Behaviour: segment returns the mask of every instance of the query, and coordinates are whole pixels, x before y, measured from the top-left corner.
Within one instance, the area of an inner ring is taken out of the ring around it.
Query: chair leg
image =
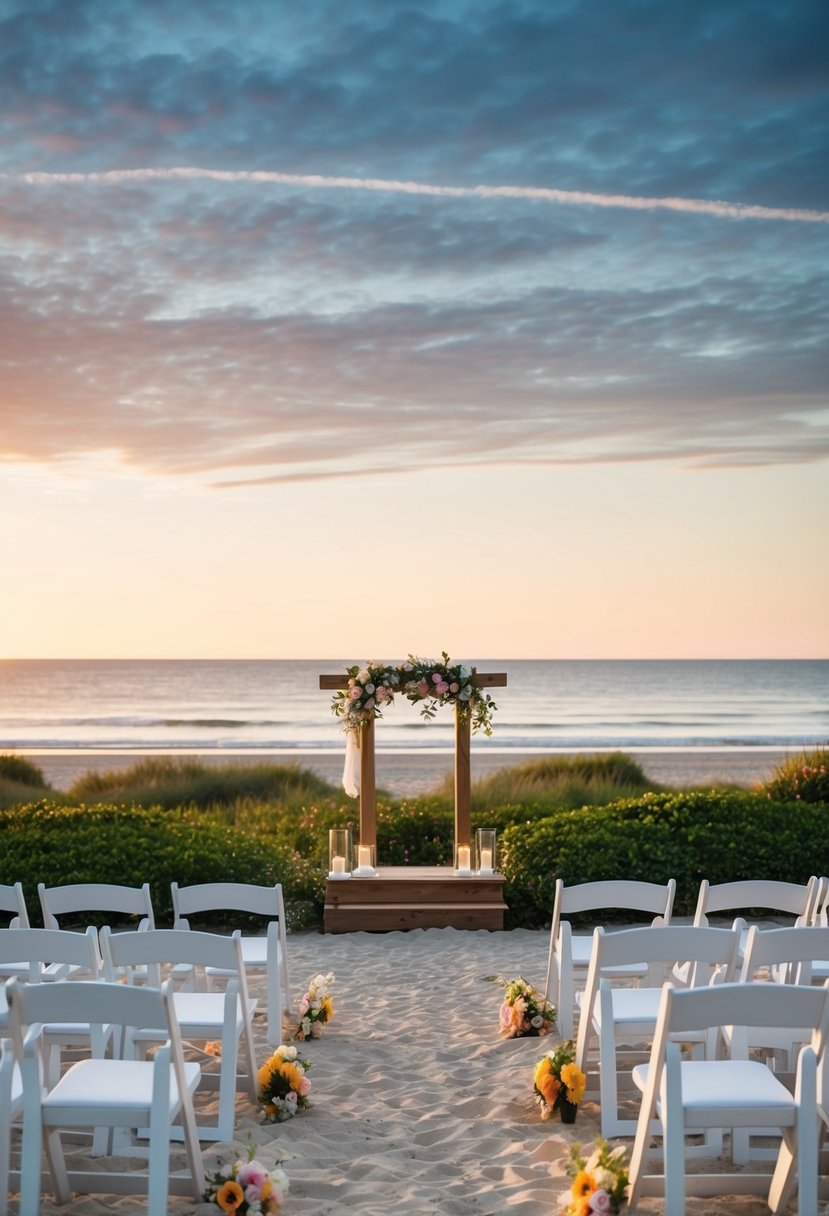
[[[685,1216],[685,1138],[681,1083],[681,1057],[679,1045],[670,1042],[667,1046],[661,1094],[662,1112],[665,1191],[665,1216]]]
[[[269,960],[266,970],[267,1018],[267,1040],[269,1044],[275,1047],[282,1042],[281,1036],[283,1005],[283,999],[280,980],[280,965],[277,961],[272,964]]]
[[[797,1109],[795,1129],[783,1128],[783,1137],[769,1192],[768,1204],[775,1216],[784,1210],[790,1199],[796,1182],[798,1195],[798,1216],[807,1216],[818,1211],[818,1172],[819,1120],[815,1118],[817,1096],[816,1059],[812,1048],[804,1048],[799,1056],[795,1094]]]
[[[168,1203],[170,1100],[171,1066],[169,1046],[165,1044],[157,1051],[154,1063],[152,1102],[149,1127],[148,1180],[148,1216],[166,1216]]]

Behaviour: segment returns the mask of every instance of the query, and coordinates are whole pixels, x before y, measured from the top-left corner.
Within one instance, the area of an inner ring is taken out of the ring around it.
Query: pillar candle
[[[358,866],[360,869],[371,868],[371,851],[370,846],[364,846],[360,845],[358,848]]]
[[[480,866],[481,871],[492,871],[492,849],[481,849]]]
[[[458,846],[458,871],[469,871],[471,866],[470,853],[471,853],[470,846],[464,845]]]
[[[342,856],[334,856],[332,866],[332,872],[336,874],[345,874],[345,858]]]

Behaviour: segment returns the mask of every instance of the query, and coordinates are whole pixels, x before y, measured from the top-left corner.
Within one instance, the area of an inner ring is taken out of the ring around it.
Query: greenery
[[[829,748],[823,747],[809,751],[805,751],[799,756],[790,758],[778,768],[762,789],[771,800],[829,803]]]
[[[323,894],[321,869],[275,838],[238,833],[192,812],[105,805],[90,807],[67,807],[45,800],[0,812],[0,883],[22,882],[32,922],[38,907],[37,884],[40,880],[48,886],[74,883],[115,882],[134,887],[149,881],[158,924],[172,924],[171,883],[176,880],[180,885],[230,880],[264,885],[283,882],[288,923],[301,924],[315,917]]]
[[[817,860],[829,856],[829,816],[820,804],[774,802],[763,793],[718,789],[642,795],[598,808],[559,812],[532,823],[506,828],[500,842],[500,867],[506,878],[505,891],[511,925],[538,926],[549,921],[557,877],[571,885],[615,877],[664,883],[671,877],[677,880],[676,915],[692,915],[701,879],[705,876],[712,884],[748,878],[806,882]]]
[[[225,880],[282,884],[290,923],[295,927],[321,923],[330,827],[358,828],[359,806],[312,773],[294,766],[232,764],[216,766],[188,760],[146,759],[123,771],[85,775],[66,796],[49,789],[40,770],[22,757],[0,756],[0,809],[4,790],[10,800],[0,812],[0,883],[22,881],[31,913],[38,907],[36,884],[117,881],[129,886],[150,882],[159,924],[171,923],[170,881],[183,884]],[[556,877],[570,884],[617,877],[663,882],[677,879],[676,914],[692,914],[701,877],[715,883],[750,877],[805,882],[819,858],[829,856],[829,816],[825,802],[825,750],[818,750],[781,766],[761,790],[650,791],[639,767],[623,754],[545,758],[495,773],[472,787],[472,827],[497,828],[509,926],[549,924]],[[453,811],[451,790],[442,789],[426,796],[400,800],[377,797],[378,854],[387,865],[451,865],[453,860]],[[585,800],[572,806],[574,782]]]

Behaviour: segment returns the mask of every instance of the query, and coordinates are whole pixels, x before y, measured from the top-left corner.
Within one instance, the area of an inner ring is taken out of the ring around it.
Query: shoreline
[[[497,770],[513,767],[544,756],[596,755],[609,750],[621,750],[639,764],[648,778],[657,783],[678,788],[731,784],[748,788],[765,782],[780,764],[803,749],[770,748],[600,749],[542,751],[477,751],[472,747],[472,782]],[[307,768],[336,787],[340,785],[345,752],[296,751],[287,749],[234,752],[115,750],[65,751],[22,748],[8,750],[8,754],[25,756],[40,768],[49,784],[66,792],[78,778],[89,771],[108,772],[123,770],[151,757],[195,761],[207,765],[287,764]],[[454,772],[452,752],[389,752],[377,749],[377,787],[395,798],[415,797],[432,791]]]

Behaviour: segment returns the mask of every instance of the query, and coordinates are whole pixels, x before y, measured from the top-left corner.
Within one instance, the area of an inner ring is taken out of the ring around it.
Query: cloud
[[[639,211],[662,210],[727,219],[783,221],[797,223],[829,223],[829,212],[797,208],[776,208],[753,204],[685,198],[651,198],[512,185],[467,187],[427,184],[422,182],[332,177],[313,174],[293,174],[270,171],[227,171],[188,167],[174,167],[165,169],[110,170],[88,173],[26,173],[16,176],[0,173],[0,179],[36,186],[91,184],[114,185],[162,181],[208,181],[305,187],[312,190],[325,189],[372,191],[413,196],[458,199],[503,199],[551,203],[567,206],[591,206]]]

